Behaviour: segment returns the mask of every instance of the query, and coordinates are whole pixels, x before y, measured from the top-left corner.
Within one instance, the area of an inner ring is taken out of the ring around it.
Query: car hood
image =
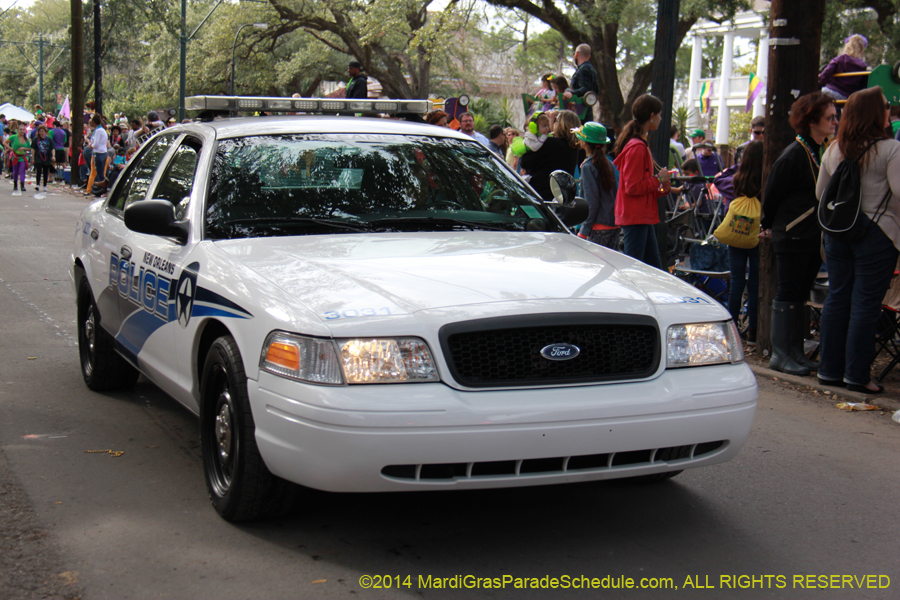
[[[485,232],[446,233],[394,233],[359,235],[330,235],[232,240],[216,242],[216,246],[245,267],[265,278],[324,319],[412,313],[422,310],[498,302],[563,299],[623,300],[648,306],[654,302],[645,291],[649,284],[657,290],[680,285],[671,277],[642,265],[625,256],[565,234]]]

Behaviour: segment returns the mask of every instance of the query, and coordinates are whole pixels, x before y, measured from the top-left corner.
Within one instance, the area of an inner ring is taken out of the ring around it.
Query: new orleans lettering
[[[143,264],[149,267],[151,267],[159,271],[165,272],[171,275],[174,273],[175,265],[172,263],[164,259],[149,252],[144,252]]]

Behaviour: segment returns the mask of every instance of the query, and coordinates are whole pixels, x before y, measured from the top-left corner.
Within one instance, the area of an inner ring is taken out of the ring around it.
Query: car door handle
[[[122,246],[120,250],[120,254],[122,258],[126,260],[130,259],[132,255],[132,251],[130,247],[126,246]]]
[[[97,229],[93,229],[90,233],[90,237],[94,240],[97,240],[99,237],[99,233]]]

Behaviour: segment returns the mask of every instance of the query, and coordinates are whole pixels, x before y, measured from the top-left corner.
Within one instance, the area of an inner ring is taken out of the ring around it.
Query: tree
[[[510,52],[514,55],[516,68],[525,76],[530,85],[542,75],[548,73],[560,73],[569,56],[569,44],[561,34],[553,29],[535,30],[536,19],[518,10],[501,10],[494,15],[486,16],[485,22],[499,24],[490,26],[486,34],[487,38],[486,49],[497,54]]]
[[[84,56],[83,17],[81,0],[71,0],[71,41],[72,45],[71,58],[72,73],[74,73],[72,84],[72,106],[80,108],[84,99],[83,88],[83,60]],[[83,137],[83,120],[79,118],[74,118],[72,124],[72,138],[69,145],[72,149],[70,161],[71,170],[70,181],[72,185],[80,184],[80,178],[78,166],[78,154],[77,149],[81,148]],[[78,114],[74,109],[73,116]]]
[[[600,84],[599,101],[602,121],[620,126],[630,118],[630,107],[634,100],[649,88],[654,60],[645,53],[653,45],[645,42],[654,36],[655,29],[646,29],[655,23],[655,4],[650,0],[568,0],[558,3],[547,0],[484,0],[490,4],[500,7],[519,10],[545,23],[560,33],[569,43],[573,51],[578,44],[589,43],[593,50],[591,61],[598,73]],[[736,10],[750,7],[746,0],[683,0],[677,31],[678,47],[690,29],[701,17],[722,21],[731,18]],[[623,68],[627,75],[633,68],[632,84],[625,94],[618,74]],[[624,39],[632,37],[641,41],[641,45],[624,48],[619,35]]]
[[[769,45],[769,70],[767,80],[767,95],[764,152],[763,181],[767,181],[769,171],[780,154],[793,140],[796,134],[790,125],[788,117],[791,105],[798,97],[818,90],[816,63],[820,54],[821,37],[826,0],[810,0],[802,4],[789,0],[772,0],[769,33],[770,40],[799,40],[800,44],[781,44]],[[770,334],[771,320],[769,311],[764,307],[770,307],[775,297],[777,282],[775,258],[771,238],[760,238],[760,275],[758,329],[757,342],[764,353],[771,351]]]
[[[459,0],[450,0],[443,10],[433,13],[427,10],[432,0],[324,0],[316,2],[309,0],[269,0],[278,17],[278,24],[267,36],[271,49],[284,34],[300,30],[304,31],[327,47],[361,63],[367,74],[377,79],[387,95],[396,98],[427,98],[431,89],[431,69],[435,54],[451,44],[456,33],[463,28],[470,14],[470,7],[462,6]],[[346,77],[346,66],[340,73],[331,75]]]
[[[896,0],[827,0],[825,8],[826,14],[822,30],[822,48],[821,63],[826,63],[840,52],[846,37],[853,33],[861,33],[867,37],[868,43],[865,55],[868,65],[876,65],[882,62],[893,64],[900,59],[900,28],[897,23],[897,18],[900,13],[900,2]]]
[[[69,53],[60,49],[70,43],[68,30],[71,8],[68,0],[41,0],[30,7],[22,9],[14,7],[3,16],[3,39],[6,43],[0,46],[0,62],[3,66],[0,70],[0,94],[5,100],[31,108],[33,104],[38,103],[38,86],[39,52],[37,43],[39,34],[43,37],[43,41],[52,43],[53,49],[44,47],[44,82],[45,100],[49,100],[58,81],[55,75],[59,72],[69,73]]]

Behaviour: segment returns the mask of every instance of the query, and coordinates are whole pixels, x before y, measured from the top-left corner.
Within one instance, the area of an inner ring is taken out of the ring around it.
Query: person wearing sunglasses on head
[[[816,188],[824,142],[835,134],[836,110],[833,99],[819,91],[802,96],[791,105],[790,124],[797,134],[794,142],[787,146],[772,166],[765,186],[763,212],[761,222],[762,236],[771,235],[776,257],[777,289],[772,307],[771,338],[773,350],[768,367],[781,372],[796,375],[807,375],[818,368],[818,363],[808,360],[803,349],[805,306],[822,262],[820,250],[821,232],[816,215],[818,204]]]

